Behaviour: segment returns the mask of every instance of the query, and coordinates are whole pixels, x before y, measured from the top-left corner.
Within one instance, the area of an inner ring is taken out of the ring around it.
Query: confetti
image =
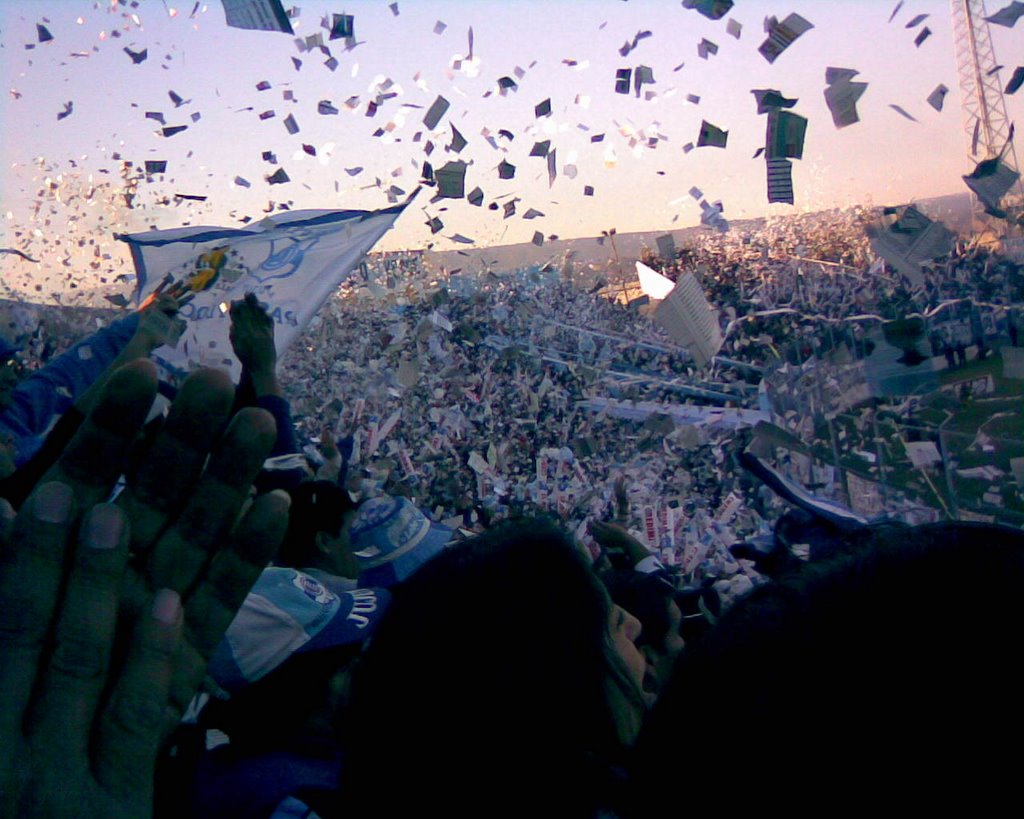
[[[146,60],[148,56],[148,49],[144,49],[138,52],[134,52],[126,46],[123,50],[131,59],[133,64],[139,64]]]

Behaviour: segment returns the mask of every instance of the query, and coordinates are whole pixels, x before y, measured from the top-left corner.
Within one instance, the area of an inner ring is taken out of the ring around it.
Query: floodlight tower
[[[951,0],[955,46],[962,112],[967,148],[967,154],[973,165],[984,159],[999,156],[1011,135],[1011,124],[1008,117],[991,36],[984,0]],[[1020,169],[1012,142],[1002,160],[1015,170]],[[982,204],[972,195],[974,215],[985,221]],[[1019,182],[1011,191],[1018,196],[1021,191]]]

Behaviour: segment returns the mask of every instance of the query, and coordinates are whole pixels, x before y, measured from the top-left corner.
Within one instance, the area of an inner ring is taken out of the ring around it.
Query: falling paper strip
[[[828,86],[824,93],[826,102],[832,115],[834,124],[838,130],[859,121],[859,116],[856,108],[856,104],[867,88],[867,83],[851,81],[853,77],[860,73],[852,69],[839,69],[830,67],[826,71],[826,82]]]
[[[718,20],[730,11],[734,4],[733,0],[683,0],[682,4],[684,8],[695,10],[704,16],[712,20]]]
[[[451,125],[452,131],[452,140],[448,147],[448,149],[456,153],[460,152],[465,148],[467,141],[460,132],[456,129],[454,125]]]
[[[794,204],[794,198],[792,180],[792,163],[787,159],[767,159],[768,199],[769,203],[780,202]]]
[[[621,94],[628,94],[630,90],[631,82],[632,69],[628,68],[616,70],[615,92]]]
[[[937,111],[942,111],[945,97],[949,90],[945,85],[941,84],[927,97],[927,102]]]
[[[1007,94],[1014,94],[1024,83],[1024,66],[1020,66],[1015,69],[1013,74],[1004,91]]]
[[[278,31],[290,34],[294,33],[286,12],[280,0],[221,0],[224,10],[227,25],[235,28],[251,30]]]
[[[792,112],[777,110],[769,111],[768,118],[766,149],[766,155],[769,160],[781,158],[802,158],[806,130],[808,122],[806,118]]]
[[[730,18],[727,23],[727,33],[737,39],[740,39],[742,30],[742,25],[734,19]]]
[[[344,39],[354,38],[354,19],[353,15],[343,14],[333,14],[333,20],[329,37],[329,40]]]
[[[452,161],[447,163],[442,167],[436,170],[435,177],[438,187],[438,196],[445,198],[454,198],[458,199],[464,197],[464,186],[467,163],[460,161]]]
[[[890,104],[889,107],[907,119],[911,121],[918,122],[915,118],[900,106],[894,104]]]
[[[1024,13],[1024,2],[1019,2],[1019,0],[1015,0],[1010,4],[994,14],[985,18],[988,22],[1007,27],[1013,27],[1017,21]]]
[[[758,107],[757,114],[764,114],[775,108],[792,108],[798,101],[796,98],[790,99],[783,97],[779,91],[772,89],[755,89],[750,92],[754,94]]]
[[[1020,177],[1019,173],[1006,164],[1000,156],[992,159],[987,159],[979,163],[970,175],[963,176],[963,180],[972,191],[986,206],[986,211],[1001,218],[1005,218],[1005,214],[1000,209],[1000,202],[1003,196],[1010,190]]]
[[[766,29],[768,33],[768,37],[758,50],[769,63],[773,63],[797,38],[813,27],[811,23],[796,13],[788,15],[780,24],[773,16],[766,21]]]
[[[920,31],[915,39],[914,43],[916,47],[920,47],[923,42],[932,34],[930,28],[926,27]]]
[[[728,132],[723,130],[712,124],[702,120],[697,143],[697,147],[709,146],[713,147],[726,148],[728,137]]]
[[[718,46],[713,42],[703,37],[697,48],[699,58],[706,60],[708,59],[709,55],[714,55],[718,53]]]
[[[444,97],[439,95],[435,100],[426,113],[423,119],[423,123],[429,130],[433,130],[438,124],[449,108],[450,104]]]
[[[641,290],[652,299],[662,300],[675,288],[675,283],[670,279],[657,272],[638,260],[635,264]],[[663,258],[674,258],[675,252],[669,254],[661,253]],[[659,240],[659,254],[661,245]]]
[[[299,132],[299,127],[293,115],[289,114],[284,121],[284,124],[289,134],[293,135]]]
[[[926,19],[930,16],[928,13],[923,13],[917,15],[911,19],[907,24],[906,22],[905,28],[909,29],[917,27],[919,25]]]
[[[134,64],[139,64],[146,60],[148,56],[148,49],[143,49],[138,52],[134,52],[127,47],[123,47],[123,51],[128,54]]]
[[[644,65],[636,66],[634,73],[634,87],[637,98],[639,97],[641,86],[645,84],[654,84],[653,68]]]

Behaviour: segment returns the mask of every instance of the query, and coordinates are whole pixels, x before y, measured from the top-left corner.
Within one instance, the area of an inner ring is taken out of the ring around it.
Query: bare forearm
[[[252,385],[257,397],[268,395],[284,397],[275,372],[272,368],[268,370],[260,369],[253,370],[249,373]]]

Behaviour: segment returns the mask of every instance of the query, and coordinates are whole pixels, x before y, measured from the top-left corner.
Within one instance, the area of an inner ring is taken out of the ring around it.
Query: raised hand
[[[129,488],[115,504],[104,503],[116,478],[128,468],[130,452],[155,392],[155,371],[146,361],[119,370],[57,465],[14,518],[8,506],[0,517],[0,816],[64,816],[145,817],[152,813],[153,768],[161,739],[176,724],[202,676],[207,658],[286,531],[288,497],[276,492],[257,499],[242,515],[250,483],[275,438],[272,418],[260,410],[243,410],[219,436],[227,416],[232,385],[224,374],[203,371],[187,380],[163,430],[137,462]]]
[[[259,303],[254,294],[248,293],[243,300],[232,302],[230,312],[231,324],[229,334],[233,349],[241,364],[254,375],[268,372],[273,373],[276,367],[276,350],[274,342],[274,321]]]

